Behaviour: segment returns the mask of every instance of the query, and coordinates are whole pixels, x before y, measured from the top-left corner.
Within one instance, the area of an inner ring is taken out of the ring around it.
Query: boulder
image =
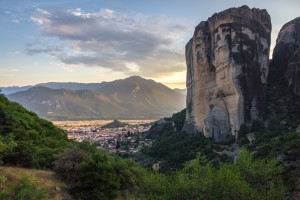
[[[256,140],[256,136],[255,133],[250,133],[246,135],[246,136],[250,143],[255,140]]]

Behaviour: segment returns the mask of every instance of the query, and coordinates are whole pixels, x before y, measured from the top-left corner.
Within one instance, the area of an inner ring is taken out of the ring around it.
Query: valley
[[[102,149],[107,150],[110,154],[123,153],[135,153],[141,150],[145,146],[151,147],[153,140],[149,139],[142,138],[143,133],[147,131],[151,128],[151,123],[157,120],[121,120],[121,121],[129,124],[122,127],[112,128],[103,128],[102,126],[107,124],[113,122],[113,120],[93,120],[91,121],[54,121],[53,124],[61,128],[67,132],[68,138],[80,142],[89,142],[95,145],[98,149]]]
[[[287,7],[288,2],[271,4],[247,0],[251,7],[236,2],[220,4],[213,1],[188,3],[177,1],[164,5],[165,1],[135,1],[129,2],[118,1],[119,5],[105,4],[112,1],[74,1],[72,7],[70,2],[29,0],[17,6],[6,1],[0,3],[4,34],[3,56],[0,71],[0,200],[42,200],[46,199],[75,200],[300,200],[300,20],[299,13],[300,3],[293,2],[293,6]],[[10,37],[16,32],[23,43]],[[24,27],[33,28],[29,33]],[[274,34],[278,35],[275,45]],[[18,27],[20,31],[15,31],[13,27]],[[141,4],[138,10],[135,4]]]

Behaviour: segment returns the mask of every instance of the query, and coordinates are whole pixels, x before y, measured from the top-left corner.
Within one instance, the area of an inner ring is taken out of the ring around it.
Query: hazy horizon
[[[271,53],[275,45],[277,36],[282,25],[299,16],[300,2],[295,0],[283,1],[260,1],[256,0],[228,1],[217,0],[209,1],[200,1],[192,0],[188,2],[184,1],[143,1],[133,0],[129,1],[87,0],[44,1],[40,0],[32,0],[26,1],[16,0],[14,1],[0,1],[0,18],[2,26],[0,30],[1,36],[0,87],[34,85],[39,83],[58,82],[98,83],[104,81],[112,81],[118,79],[122,79],[135,75],[162,83],[171,88],[185,88],[186,76],[185,51],[185,45],[193,35],[194,27],[214,14],[229,8],[245,5],[267,10],[272,20],[272,32]]]
[[[138,75],[132,75],[134,76],[129,76],[127,77],[114,79],[110,81],[91,82],[84,82],[62,81],[54,81],[44,82],[40,82],[35,84],[25,85],[13,85],[2,87],[0,87],[0,89],[3,88],[14,87],[18,87],[33,86],[41,84],[54,83],[77,83],[88,84],[107,82],[111,82],[113,81],[126,79],[132,77],[136,76]],[[185,88],[180,88],[176,87],[172,88],[167,85],[166,86],[172,89],[186,89],[186,86],[183,87]],[[140,77],[145,79],[154,80],[150,78],[141,77],[143,76],[139,76],[137,76]],[[164,84],[164,83],[157,81],[155,82],[160,83]]]

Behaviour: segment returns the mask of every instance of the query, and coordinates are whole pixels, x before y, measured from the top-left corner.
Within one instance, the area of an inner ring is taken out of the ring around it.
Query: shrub
[[[118,177],[114,170],[112,158],[105,152],[101,151],[96,151],[98,152],[94,153],[88,163],[81,165],[78,172],[78,177],[79,181],[76,183],[71,185],[70,192],[76,199],[87,200],[93,199],[94,200],[106,200],[113,199],[117,197],[120,186]]]
[[[77,146],[74,146],[66,150],[65,153],[59,155],[57,159],[54,163],[54,167],[53,169],[59,178],[65,181],[65,182],[72,183],[76,182],[78,179],[78,172],[79,168],[82,163],[87,163],[89,158],[89,157],[85,151],[81,149]]]

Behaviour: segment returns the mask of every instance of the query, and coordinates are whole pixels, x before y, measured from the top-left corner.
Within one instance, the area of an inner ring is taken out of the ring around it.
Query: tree
[[[118,189],[120,188],[119,180],[114,170],[113,165],[111,158],[107,153],[102,151],[98,151],[92,155],[92,158],[86,164],[82,164],[80,167],[78,175],[79,175],[79,182],[71,185],[70,192],[76,199],[87,200],[93,199],[96,200],[108,200],[116,198],[118,193]]]
[[[117,141],[116,145],[116,149],[119,149],[121,146],[119,141]]]
[[[69,183],[73,183],[77,181],[78,179],[78,171],[81,164],[86,163],[88,162],[89,158],[88,154],[77,146],[75,146],[70,148],[66,149],[65,153],[59,155],[54,163],[54,167],[53,169],[59,178]]]

